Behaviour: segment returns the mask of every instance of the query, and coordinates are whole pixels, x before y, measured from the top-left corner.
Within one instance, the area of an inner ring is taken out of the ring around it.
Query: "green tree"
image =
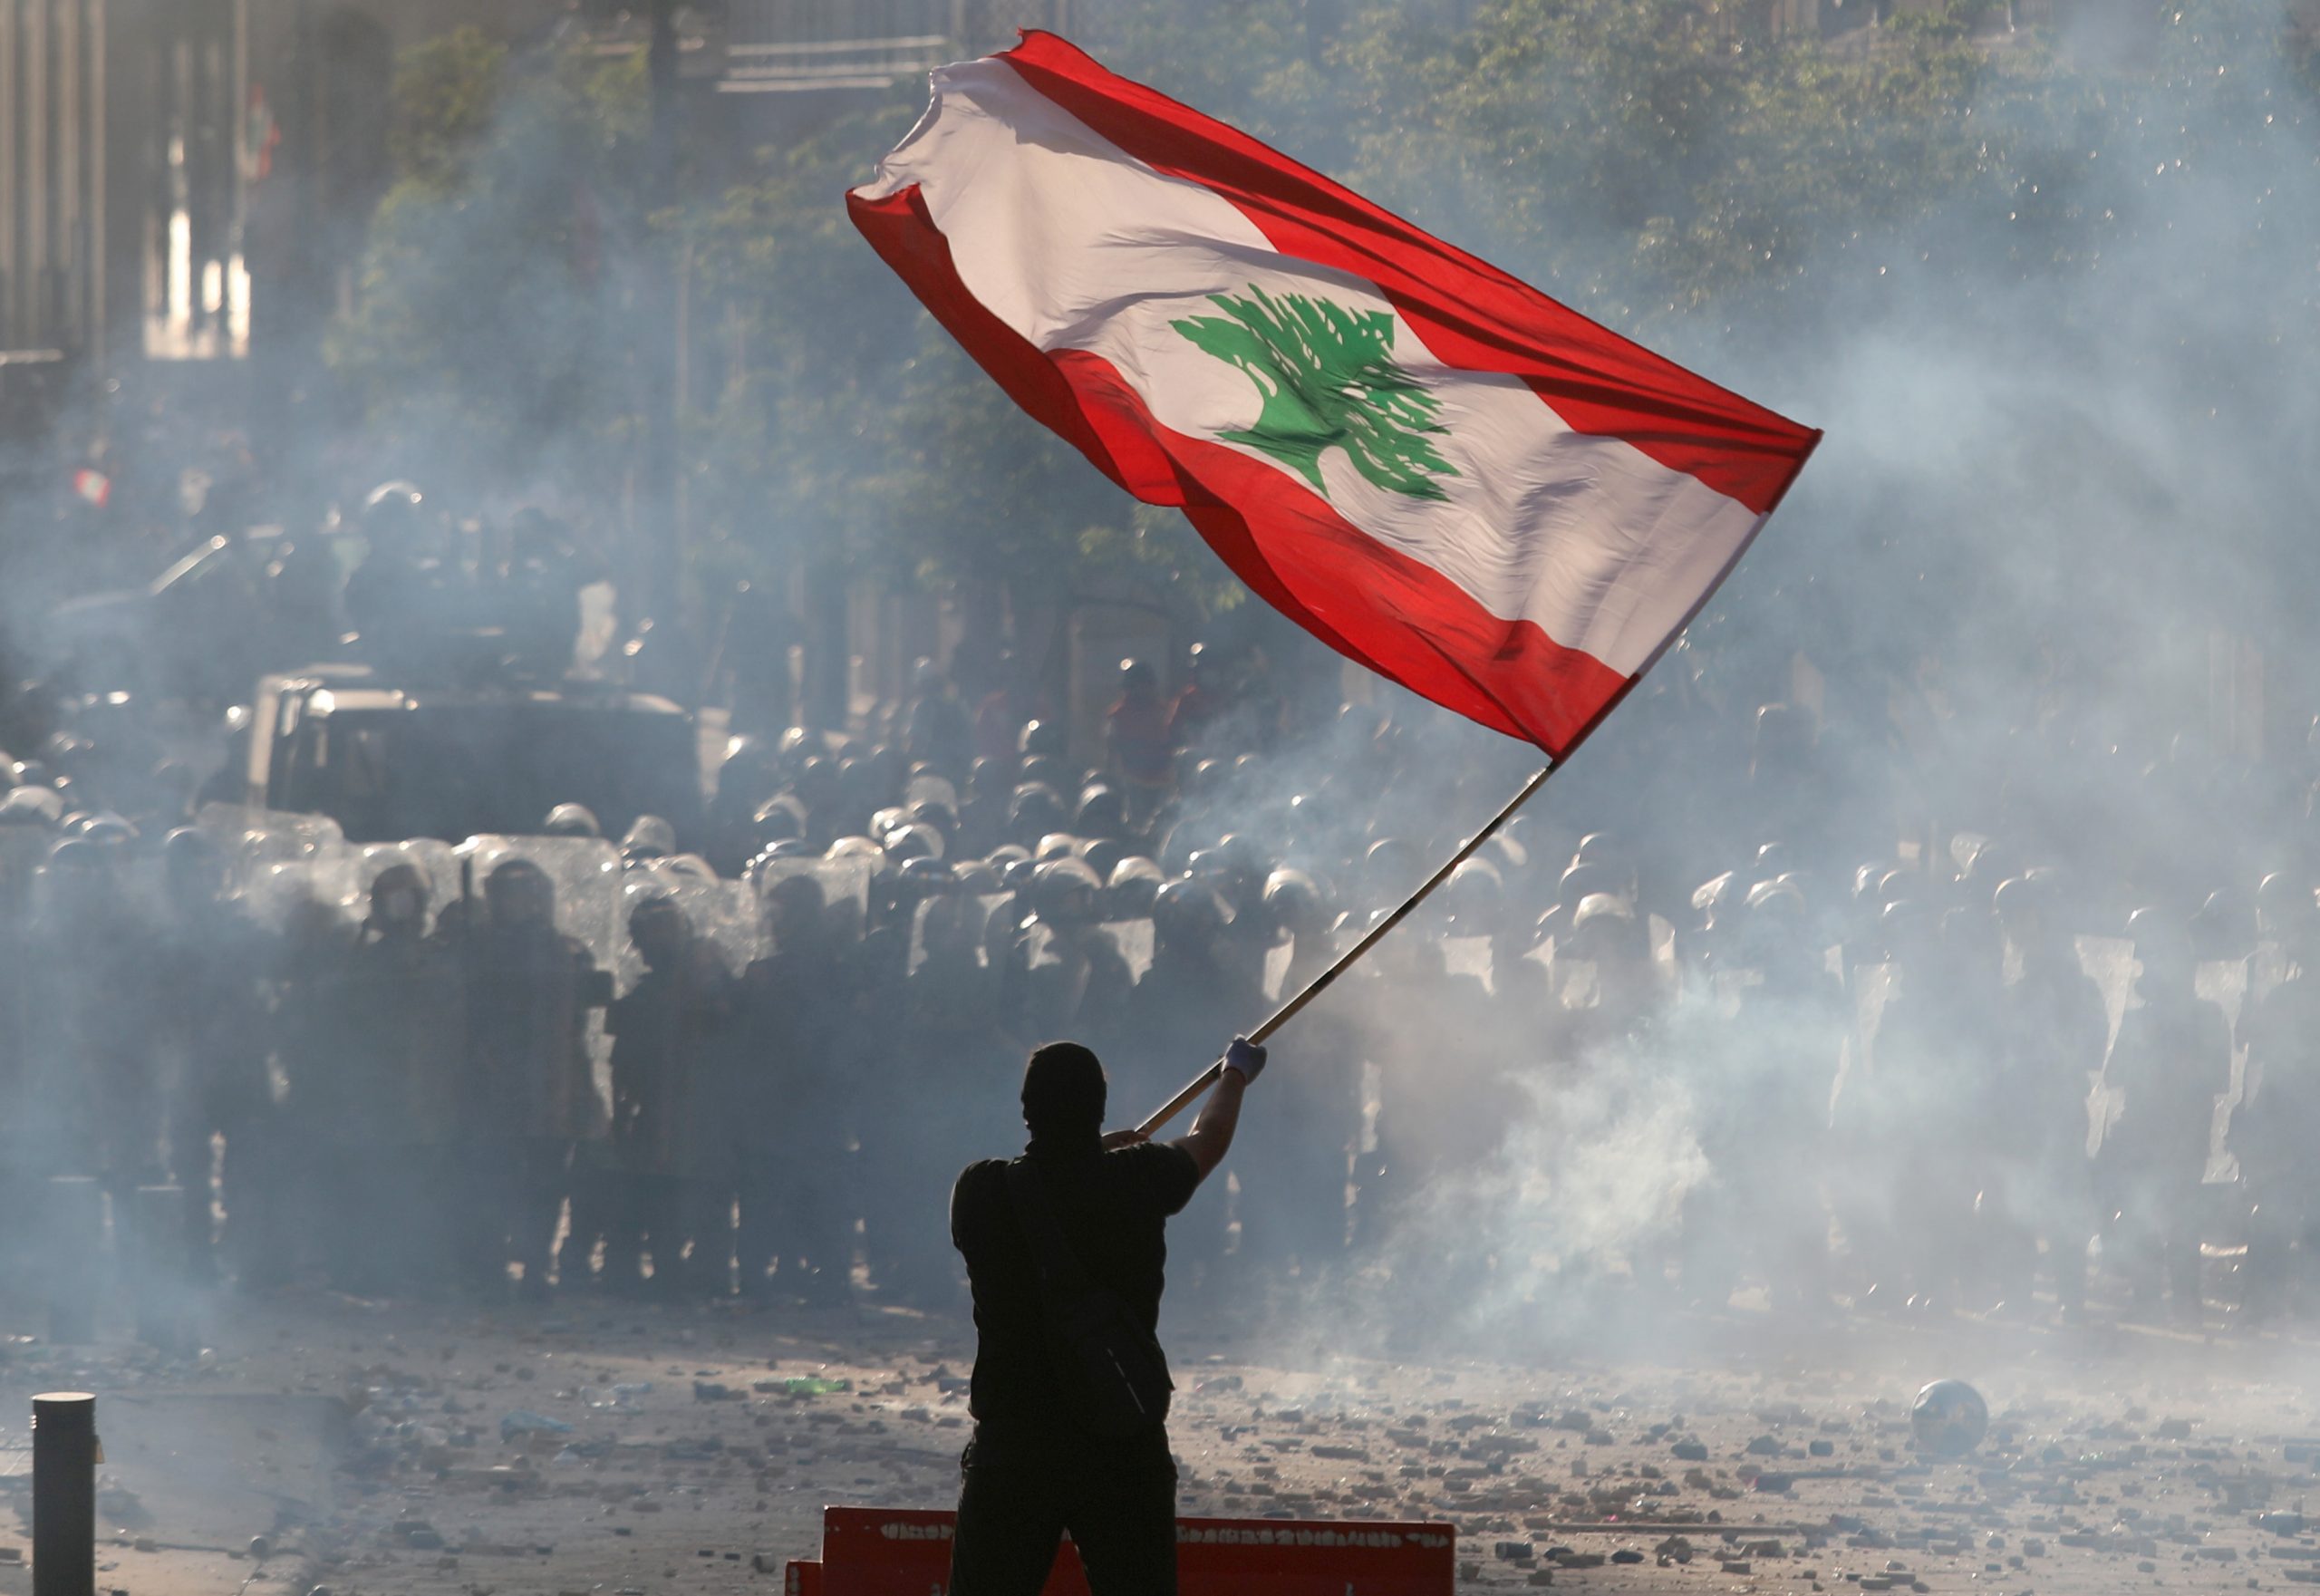
[[[333,332],[327,354],[367,410],[372,448],[468,490],[525,490],[553,481],[580,490],[616,493],[635,430],[634,382],[623,321],[639,244],[622,218],[633,215],[644,128],[643,61],[565,49],[519,60],[474,29],[463,29],[406,55],[395,83],[397,178],[373,218],[354,309]]]

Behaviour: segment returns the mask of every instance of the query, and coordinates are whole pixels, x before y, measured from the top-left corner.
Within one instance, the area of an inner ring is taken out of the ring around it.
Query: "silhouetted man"
[[[962,1457],[962,1483],[950,1579],[951,1596],[1033,1596],[1044,1587],[1063,1532],[1070,1532],[1096,1596],[1175,1591],[1175,1472],[1165,1429],[1168,1379],[1155,1336],[1165,1262],[1165,1224],[1223,1159],[1234,1134],[1245,1086],[1262,1070],[1266,1049],[1235,1038],[1220,1079],[1187,1137],[1167,1144],[1148,1143],[1132,1130],[1102,1135],[1107,1083],[1097,1055],[1076,1042],[1050,1042],[1031,1054],[1020,1094],[1030,1144],[1019,1160],[977,1162],[962,1174],[952,1198],[952,1238],[967,1262],[980,1340],[970,1402],[977,1428]]]

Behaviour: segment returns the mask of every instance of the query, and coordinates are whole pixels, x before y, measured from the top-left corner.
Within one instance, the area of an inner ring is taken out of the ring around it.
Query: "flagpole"
[[[1464,842],[1428,879],[1319,976],[1264,1020],[1248,1038],[1260,1045],[1315,1000],[1407,916],[1500,829],[1569,759],[1569,749],[1562,759],[1539,770],[1480,831]],[[1169,1102],[1136,1127],[1138,1136],[1149,1137],[1211,1088],[1221,1076],[1224,1062],[1221,1058],[1183,1088]]]

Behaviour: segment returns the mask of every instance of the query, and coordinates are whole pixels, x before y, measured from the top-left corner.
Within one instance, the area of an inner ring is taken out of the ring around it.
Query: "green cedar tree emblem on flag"
[[[1381,488],[1426,500],[1447,497],[1433,479],[1458,473],[1429,440],[1448,430],[1436,421],[1440,401],[1393,362],[1394,322],[1389,312],[1357,312],[1337,304],[1294,294],[1274,297],[1252,284],[1249,297],[1210,296],[1226,314],[1174,321],[1174,328],[1207,353],[1242,368],[1262,394],[1262,409],[1254,427],[1221,433],[1225,440],[1254,448],[1290,466],[1327,498],[1319,462],[1325,450],[1342,448],[1364,479]]]

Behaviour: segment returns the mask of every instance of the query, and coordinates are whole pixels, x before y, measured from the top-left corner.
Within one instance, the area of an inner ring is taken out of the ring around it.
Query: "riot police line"
[[[353,845],[325,818],[210,804],[158,837],[27,785],[0,802],[1,1175],[20,1192],[55,1176],[94,1176],[114,1198],[173,1192],[187,1268],[250,1286],[314,1278],[355,1293],[603,1292],[952,1307],[960,1282],[939,1216],[958,1165],[1017,1137],[1011,1094],[1026,1048],[1064,1035],[1097,1048],[1123,1104],[1161,1100],[1203,1049],[1317,970],[1401,892],[1431,847],[1401,832],[1416,811],[1454,815],[1472,778],[1359,717],[1335,779],[1282,797],[1254,759],[1191,759],[1161,802],[1145,808],[1029,730],[1015,759],[978,760],[963,782],[892,747],[736,746],[694,853],[649,815],[615,842],[568,804],[530,835]],[[1177,1227],[1180,1273],[1237,1272],[1304,1289],[1363,1275],[1416,1325],[1484,1301],[1543,1311],[1613,1290],[1721,1312],[1735,1301],[2078,1317],[2090,1301],[2186,1320],[2293,1304],[2306,1253],[2311,894],[2269,876],[2238,936],[2156,910],[2099,925],[2084,882],[1988,847],[1832,874],[1775,843],[1685,895],[1611,833],[1569,837],[1545,818],[1497,840],[1278,1049],[1277,1096],[1229,1184]]]

